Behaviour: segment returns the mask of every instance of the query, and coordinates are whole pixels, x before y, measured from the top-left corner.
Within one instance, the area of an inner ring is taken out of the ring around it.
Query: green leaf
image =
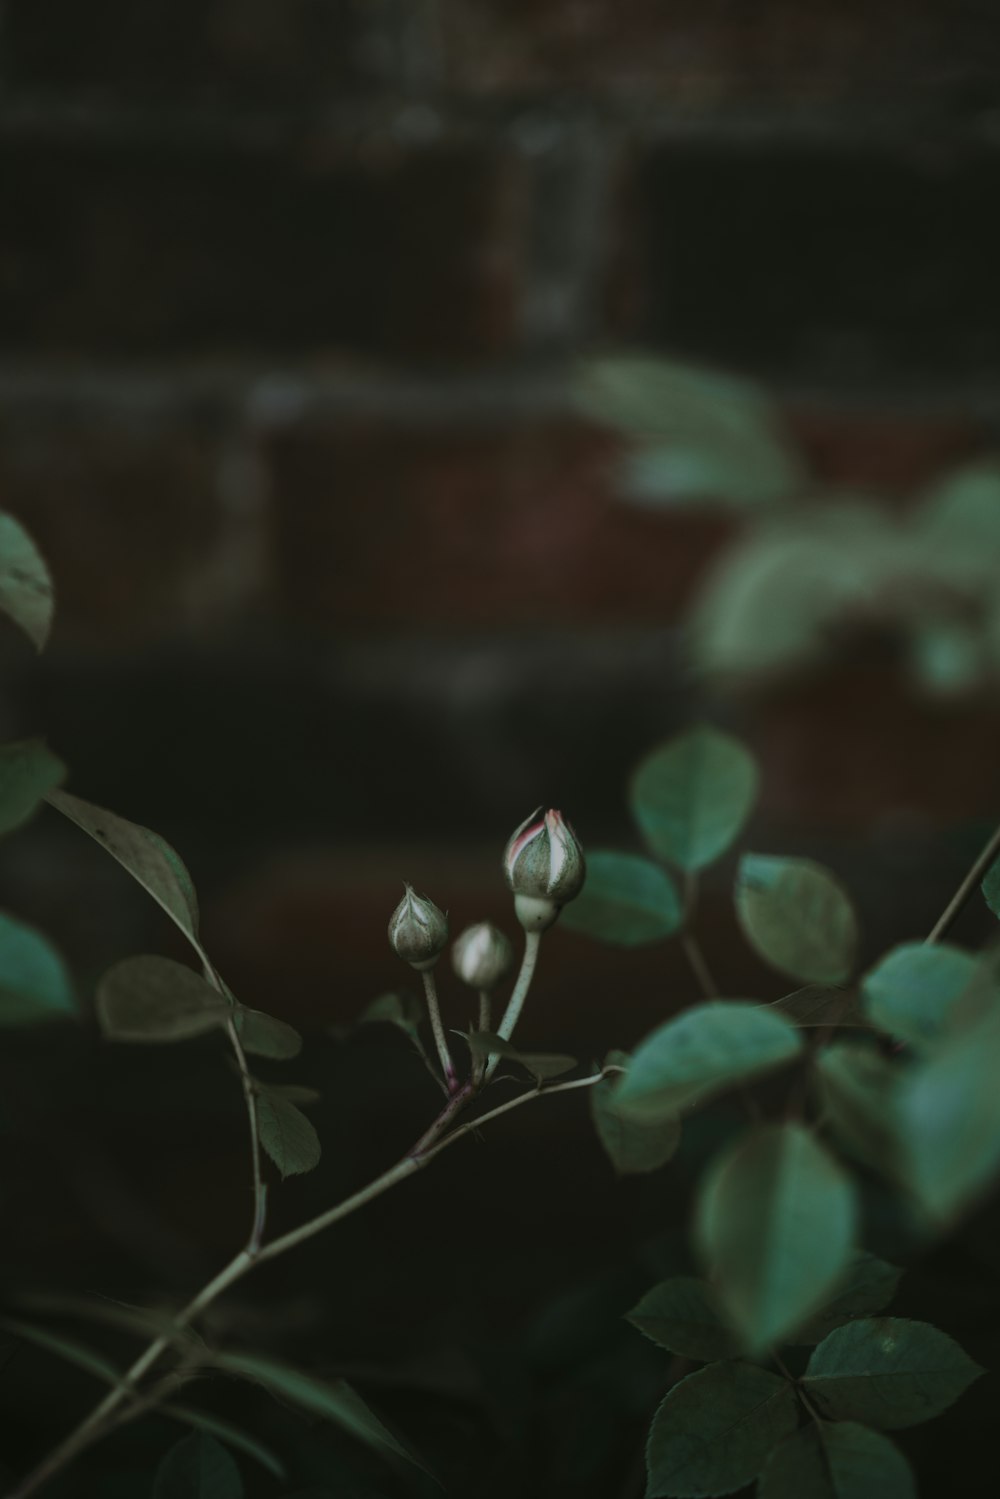
[[[266,1447],[240,1428],[223,1419],[191,1407],[171,1403],[157,1406],[157,1413],[206,1433],[211,1436],[246,1454],[280,1480],[284,1480],[287,1476],[285,1467],[279,1458]]]
[[[245,1051],[250,1054],[276,1060],[289,1060],[298,1055],[302,1048],[302,1038],[292,1026],[268,1014],[241,1006],[236,1011],[234,1017],[236,1028]]]
[[[1000,1165],[1000,1017],[993,1016],[943,1041],[931,1056],[900,1078],[893,1116],[903,1178],[928,1213],[937,1220],[947,1220],[989,1186]]]
[[[323,1381],[272,1359],[250,1354],[219,1354],[216,1359],[217,1366],[229,1373],[258,1383],[279,1398],[290,1401],[304,1411],[330,1421],[381,1454],[402,1458],[427,1472],[423,1464],[381,1421],[345,1380]]]
[[[15,1027],[76,1017],[77,1008],[70,979],[61,958],[45,937],[31,927],[0,911],[0,1027]]]
[[[790,1435],[774,1449],[762,1473],[756,1499],[918,1499],[912,1472],[904,1456],[885,1436],[850,1421],[833,1424],[810,1425]]]
[[[591,1114],[598,1137],[615,1169],[620,1175],[642,1173],[657,1169],[671,1159],[679,1143],[681,1131],[680,1119],[675,1116],[652,1120],[640,1119],[622,1113],[617,1106],[616,1095],[621,1082],[620,1075],[610,1074],[589,1090]],[[611,1051],[604,1064],[628,1068],[629,1059],[625,1052]]]
[[[985,902],[994,915],[1000,917],[1000,858],[990,868],[983,880],[981,887]]]
[[[257,1100],[257,1117],[260,1143],[278,1169],[282,1177],[308,1172],[318,1164],[321,1157],[321,1145],[313,1125],[290,1100],[279,1091],[271,1088],[258,1087]]]
[[[745,1362],[714,1363],[684,1378],[670,1390],[654,1416],[647,1444],[648,1499],[696,1499],[733,1493],[755,1478],[774,1444],[797,1426],[797,1402],[792,1387],[785,1379]]]
[[[762,1127],[737,1140],[712,1165],[701,1184],[696,1212],[696,1234],[723,1306],[754,1352],[765,1351],[794,1329],[830,1293],[850,1261],[856,1225],[855,1197],[850,1179],[807,1129],[791,1124]]]
[[[189,1354],[197,1353],[204,1348],[204,1341],[191,1326],[178,1327],[173,1313],[167,1308],[139,1307],[106,1298],[78,1296],[68,1293],[28,1291],[17,1295],[18,1304],[30,1311],[92,1321],[125,1330],[149,1341],[163,1336],[169,1341],[186,1347]]]
[[[470,1032],[457,1032],[465,1040],[474,1056],[487,1056],[496,1054],[521,1066],[537,1079],[539,1083],[560,1075],[577,1065],[577,1059],[567,1055],[522,1053],[509,1042],[489,1031]]]
[[[677,1277],[664,1281],[647,1292],[628,1315],[627,1320],[655,1343],[678,1356],[705,1362],[736,1357],[742,1350],[741,1341],[724,1317],[712,1288],[703,1281],[692,1277]]]
[[[150,1499],[243,1499],[244,1490],[239,1470],[229,1453],[211,1435],[196,1433],[183,1438],[170,1449],[158,1467]]]
[[[582,368],[577,384],[577,397],[585,413],[636,438],[656,440],[644,443],[625,474],[625,494],[646,503],[671,504],[712,500],[744,507],[766,506],[795,495],[803,483],[802,467],[782,427],[776,406],[760,387],[729,375],[648,357],[626,356],[588,361]]]
[[[154,899],[182,931],[204,962],[209,962],[198,938],[199,913],[194,886],[189,873],[174,849],[157,833],[58,789],[49,793],[45,799],[107,850]]]
[[[843,982],[851,972],[858,939],[857,921],[848,894],[828,870],[811,860],[749,853],[740,860],[735,893],[737,914],[746,937],[758,954],[775,967],[809,982],[831,984]]]
[[[561,925],[599,940],[626,947],[633,947],[662,940],[675,934],[682,924],[683,912],[675,886],[665,871],[647,859],[627,854],[601,850],[587,854],[587,878],[583,891],[561,914]]]
[[[356,1025],[375,1023],[389,1023],[399,1028],[412,1037],[417,1036],[425,1014],[423,1003],[414,994],[390,992],[379,996],[368,1005],[358,1018]]]
[[[758,774],[754,759],[740,742],[706,724],[695,728],[661,746],[643,760],[632,777],[629,793],[631,810],[650,847],[660,857],[693,872],[713,862],[731,845],[749,815],[757,794]]]
[[[117,1368],[103,1356],[77,1340],[54,1334],[47,1330],[19,1320],[7,1317],[0,1317],[0,1325],[12,1334],[114,1386],[118,1384],[122,1376]]]
[[[197,1037],[225,1025],[232,1011],[225,999],[198,974],[185,965],[166,958],[153,955],[123,959],[105,973],[99,983],[96,996],[97,1017],[103,1033],[108,1039],[127,1042],[166,1043]]]
[[[712,1001],[692,1007],[653,1031],[638,1047],[615,1097],[623,1112],[663,1117],[696,1100],[700,1102],[732,1085],[792,1060],[801,1050],[801,1038],[793,1025],[781,1016],[750,1004],[731,1001]]]
[[[868,1316],[883,1309],[895,1295],[902,1273],[900,1269],[867,1252],[859,1250],[834,1295],[818,1313],[785,1340],[796,1345],[809,1345],[819,1343],[834,1329],[863,1315]]]
[[[854,1321],[833,1331],[812,1354],[802,1384],[806,1392],[823,1413],[837,1420],[858,1421],[884,1429],[905,1428],[936,1416],[952,1404],[983,1371],[953,1339],[927,1323],[889,1317]]]
[[[29,638],[39,652],[45,647],[51,627],[54,609],[53,585],[47,566],[27,531],[10,514],[0,513],[0,608]]]
[[[898,1069],[881,1056],[871,1045],[855,1042],[838,1042],[822,1051],[814,1062],[816,1082],[821,1103],[839,1142],[857,1159],[885,1174],[893,1175],[896,1168],[898,1145],[892,1108],[898,1082]]]
[[[46,794],[65,778],[66,768],[41,740],[33,739],[0,745],[0,835],[5,835],[27,822],[34,814]]]
[[[809,984],[767,1005],[772,1012],[783,1014],[797,1025],[806,1028],[816,1027],[825,1029],[836,1027],[869,1028],[869,1022],[862,1012],[856,993],[843,987],[817,984]]]
[[[1000,993],[981,963],[972,954],[946,944],[902,944],[883,957],[862,981],[867,1014],[882,1031],[921,1047],[937,1040],[988,991],[993,1004],[1000,1003]]]

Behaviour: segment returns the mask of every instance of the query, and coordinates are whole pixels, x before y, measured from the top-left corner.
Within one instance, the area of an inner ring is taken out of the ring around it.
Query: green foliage
[[[869,1023],[862,1011],[856,993],[842,987],[816,984],[809,984],[769,1004],[766,1008],[784,1015],[800,1027],[809,1028],[851,1027],[867,1028]]]
[[[839,1284],[835,1294],[819,1312],[787,1338],[788,1342],[798,1345],[811,1345],[821,1342],[836,1328],[858,1317],[882,1310],[895,1295],[902,1272],[896,1267],[870,1253],[859,1250]]]
[[[395,1437],[345,1380],[322,1381],[282,1363],[258,1355],[222,1353],[216,1357],[216,1365],[224,1371],[260,1384],[279,1399],[287,1401],[308,1413],[329,1421],[355,1437],[380,1454],[403,1459],[427,1472],[425,1466],[400,1440]]]
[[[53,584],[46,565],[32,539],[18,521],[8,514],[0,512],[0,611],[8,616],[28,637],[39,652],[45,647],[51,627],[54,608]]]
[[[14,1336],[32,1344],[113,1386],[119,1383],[121,1376],[117,1368],[101,1354],[79,1341],[20,1320],[4,1316],[0,1318],[0,1325]]]
[[[50,752],[44,742],[34,739],[0,745],[0,836],[10,833],[33,817],[44,796],[65,778],[66,769],[62,762]]]
[[[235,1025],[244,1049],[247,1053],[275,1060],[290,1060],[298,1055],[302,1048],[302,1038],[292,1026],[268,1014],[241,1006],[237,1008],[234,1017]]]
[[[630,804],[637,823],[655,854],[689,872],[705,867],[725,852],[744,824],[757,795],[758,777],[755,761],[740,742],[705,724],[674,738],[648,755],[636,769],[630,784]]]
[[[683,911],[674,883],[662,868],[646,859],[633,855],[600,850],[587,854],[587,877],[583,892],[561,912],[561,924],[570,929],[619,946],[633,947],[662,940],[675,934],[682,924]]]
[[[892,1110],[898,1071],[867,1043],[838,1042],[820,1052],[815,1064],[815,1076],[821,1103],[838,1140],[857,1159],[889,1175],[895,1172],[899,1146]]]
[[[28,925],[0,911],[0,1027],[17,1027],[52,1021],[76,1018],[77,1006],[71,983],[62,959],[44,936]]]
[[[658,1345],[679,1356],[704,1362],[734,1358],[743,1351],[742,1342],[723,1315],[715,1291],[705,1282],[693,1277],[675,1277],[662,1282],[647,1292],[628,1315],[629,1322]]]
[[[208,961],[198,939],[199,914],[195,889],[189,873],[174,849],[156,833],[60,790],[48,793],[47,801],[103,846],[158,903],[182,931],[204,962]]]
[[[495,1054],[522,1067],[532,1075],[539,1083],[560,1075],[577,1065],[577,1059],[567,1055],[524,1053],[494,1033],[483,1031],[470,1033],[459,1032],[475,1056],[485,1057]]]
[[[158,956],[140,956],[123,960],[108,970],[99,983],[96,996],[97,1017],[103,1034],[110,1040],[147,1043],[173,1042],[200,1036],[225,1025],[232,1012],[227,1000],[199,975],[183,964]]]
[[[151,1499],[243,1499],[244,1490],[239,1470],[226,1449],[208,1433],[198,1432],[183,1438],[172,1447],[160,1464],[154,1482]]]
[[[746,1362],[716,1362],[683,1379],[670,1390],[654,1416],[647,1445],[647,1499],[702,1499],[731,1493],[756,1478],[773,1444],[796,1428],[798,1407],[792,1387],[785,1379]]]
[[[907,1073],[899,1082],[893,1117],[898,1138],[901,1176],[929,1215],[945,1221],[981,1193],[1000,1167],[1000,1014],[988,1015],[943,1041],[931,1056]]]
[[[849,1264],[854,1241],[856,1212],[852,1182],[807,1129],[788,1123],[758,1128],[737,1141],[717,1159],[701,1184],[696,1215],[696,1233],[722,1303],[752,1352],[763,1352],[793,1330],[829,1293]]]
[[[847,892],[830,872],[813,860],[748,853],[740,861],[735,892],[737,915],[749,942],[765,961],[801,980],[823,984],[841,984],[851,973],[858,937],[857,920]]]
[[[226,1420],[188,1406],[170,1403],[157,1407],[160,1414],[216,1438],[248,1456],[280,1480],[286,1478],[286,1469],[280,1459],[266,1447],[239,1427]]]
[[[314,1127],[283,1089],[258,1085],[256,1091],[257,1123],[261,1145],[278,1169],[282,1177],[305,1173],[315,1168],[321,1157],[321,1145]]]
[[[590,361],[583,369],[577,386],[580,405],[590,415],[637,440],[622,475],[622,487],[628,498],[657,505],[705,502],[751,508],[771,505],[795,495],[804,481],[801,466],[784,433],[775,406],[759,388],[738,378],[655,359],[631,356]]]
[[[801,1038],[792,1023],[766,1009],[734,1001],[713,1001],[690,1008],[652,1032],[638,1047],[616,1096],[619,1107],[628,1114],[664,1117],[695,1101],[699,1102],[731,1086],[791,1060],[801,1051]]]
[[[919,943],[898,946],[885,956],[863,980],[863,991],[867,1013],[880,1029],[916,1046],[922,1046],[937,1040],[953,1025],[964,1004],[969,1006],[976,1001],[978,989],[989,987],[992,1001],[1000,1002],[1000,996],[978,960],[971,954],[950,945]]]
[[[981,889],[987,905],[994,915],[1000,917],[1000,860],[996,860],[991,866],[982,882]]]
[[[680,1141],[681,1127],[679,1118],[672,1116],[650,1119],[637,1118],[621,1111],[617,1105],[617,1093],[621,1080],[619,1074],[609,1074],[589,1091],[591,1114],[598,1137],[618,1174],[622,1175],[648,1172],[657,1169],[672,1158]],[[629,1067],[629,1058],[625,1052],[611,1051],[605,1061],[605,1066]]]
[[[918,1499],[914,1479],[906,1459],[888,1438],[853,1422],[825,1423],[806,1426],[777,1444],[762,1472],[756,1499]]]
[[[984,1371],[948,1336],[929,1324],[905,1319],[883,1317],[851,1322],[833,1331],[812,1353],[802,1385],[822,1413],[837,1420],[858,1421],[884,1429],[904,1428],[940,1414]]]

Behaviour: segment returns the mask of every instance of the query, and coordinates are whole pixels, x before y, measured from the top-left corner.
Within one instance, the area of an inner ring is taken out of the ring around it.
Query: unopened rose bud
[[[515,908],[519,921],[527,930],[542,931],[554,923],[562,906],[577,896],[583,888],[586,873],[584,856],[572,830],[558,811],[549,810],[542,816],[539,808],[516,830],[506,846],[503,862],[506,879],[515,897]]]
[[[477,990],[489,992],[500,982],[510,968],[513,956],[511,944],[505,935],[490,922],[485,921],[464,929],[451,948],[453,967],[458,977]]]
[[[448,926],[446,916],[431,900],[416,895],[411,886],[405,885],[406,894],[394,912],[388,927],[389,942],[396,954],[418,971],[426,971],[433,967],[448,941]]]

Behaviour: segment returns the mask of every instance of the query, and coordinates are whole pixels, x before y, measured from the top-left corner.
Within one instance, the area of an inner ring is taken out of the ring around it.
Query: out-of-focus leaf
[[[628,1321],[658,1345],[679,1356],[705,1362],[736,1357],[743,1351],[742,1341],[724,1317],[715,1294],[707,1282],[691,1277],[675,1277],[659,1284],[646,1293],[628,1315]]]
[[[694,1006],[657,1028],[641,1042],[616,1093],[616,1103],[623,1112],[661,1118],[756,1075],[787,1062],[800,1053],[802,1042],[797,1029],[781,1016],[754,1005],[731,1001],[713,1001]]]
[[[33,928],[5,913],[0,912],[0,1027],[17,1027],[76,1018],[77,1006],[69,976],[61,958],[46,938]]]
[[[854,1042],[839,1042],[821,1051],[815,1062],[815,1073],[820,1099],[838,1140],[855,1158],[890,1176],[896,1172],[899,1144],[894,1122],[893,1107],[899,1078],[897,1070],[870,1045]]]
[[[199,1036],[225,1025],[232,1012],[226,1000],[198,974],[183,964],[155,955],[125,959],[113,966],[99,981],[96,998],[97,1017],[103,1033],[108,1039],[129,1042],[154,1043],[173,1042]]]
[[[45,562],[32,539],[22,525],[9,514],[0,512],[0,611],[8,616],[28,637],[39,652],[44,648],[50,632],[54,609],[53,583]]]
[[[688,871],[700,870],[723,854],[741,830],[757,795],[758,773],[754,759],[740,742],[710,726],[701,725],[673,739],[653,751],[640,763],[630,782],[629,797],[633,815],[654,853]]]
[[[664,870],[649,860],[629,854],[598,850],[587,854],[587,879],[582,893],[562,911],[560,921],[562,926],[603,941],[626,947],[633,947],[662,940],[675,934],[683,920],[682,906],[674,884]]]
[[[844,981],[851,972],[858,940],[858,924],[849,896],[837,879],[826,868],[809,859],[747,853],[740,861],[735,892],[737,914],[748,941],[766,962],[807,982],[834,984]]]
[[[168,1403],[157,1407],[158,1413],[171,1419],[199,1430],[246,1454],[281,1481],[286,1478],[286,1469],[280,1459],[266,1447],[239,1427],[214,1415],[183,1405]]]
[[[904,1456],[887,1437],[853,1422],[811,1424],[788,1436],[774,1449],[763,1470],[757,1492],[757,1499],[918,1499],[914,1476]]]
[[[678,1117],[643,1119],[623,1114],[617,1106],[616,1095],[621,1079],[619,1074],[609,1074],[593,1087],[589,1093],[591,1112],[597,1135],[616,1171],[621,1175],[649,1172],[665,1164],[674,1154],[680,1139],[681,1125]],[[619,1051],[611,1051],[604,1064],[627,1068],[629,1061],[627,1054]]]
[[[834,1027],[869,1028],[869,1022],[862,1012],[856,992],[842,987],[817,984],[809,984],[768,1004],[766,1008],[784,1015],[800,1027],[816,1027],[824,1029]]]
[[[156,1472],[151,1499],[243,1499],[244,1489],[238,1467],[228,1452],[214,1437],[202,1432],[195,1432],[176,1443],[165,1456]]]
[[[852,1183],[834,1159],[802,1126],[787,1124],[760,1128],[739,1140],[716,1160],[701,1184],[696,1216],[698,1241],[722,1304],[754,1353],[763,1352],[792,1331],[830,1292],[851,1260],[857,1215]]]
[[[234,1013],[235,1025],[244,1049],[247,1053],[275,1060],[288,1060],[298,1055],[302,1048],[302,1037],[289,1024],[266,1013],[240,1006]]]
[[[819,1312],[785,1340],[796,1345],[818,1344],[834,1329],[862,1315],[868,1316],[882,1309],[893,1299],[902,1274],[901,1270],[870,1253],[859,1251],[839,1284],[835,1293]]]
[[[102,1355],[77,1340],[53,1333],[48,1330],[20,1320],[7,1317],[0,1317],[0,1326],[12,1334],[114,1386],[118,1384],[122,1376],[117,1368]]]
[[[487,1056],[496,1054],[523,1067],[540,1083],[569,1071],[577,1064],[577,1059],[567,1055],[522,1053],[509,1042],[490,1032],[483,1031],[469,1033],[459,1032],[475,1056]]]
[[[972,954],[947,944],[912,943],[898,946],[881,959],[863,980],[863,993],[868,1016],[882,1030],[919,1048],[937,1040],[975,1007],[986,1005],[1000,1012],[1000,991],[990,970]]]
[[[0,745],[0,836],[17,829],[31,818],[47,793],[58,785],[65,777],[66,767],[47,747],[41,740],[33,739]]]

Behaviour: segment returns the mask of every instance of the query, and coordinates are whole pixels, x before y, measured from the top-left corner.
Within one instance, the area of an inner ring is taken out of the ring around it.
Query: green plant
[[[998,915],[997,831],[925,942],[896,947],[855,981],[859,923],[847,892],[832,873],[808,859],[744,853],[733,888],[738,923],[763,962],[805,986],[769,1002],[720,998],[696,931],[700,874],[732,849],[757,799],[759,771],[744,745],[706,725],[655,749],[636,770],[628,795],[638,828],[653,856],[599,849],[587,861],[559,813],[533,814],[510,838],[502,864],[525,936],[522,964],[495,1032],[491,1005],[509,959],[502,934],[484,925],[461,935],[453,958],[458,975],[480,993],[478,1026],[461,1039],[468,1058],[457,1064],[439,1010],[433,967],[447,944],[446,919],[433,903],[408,888],[388,930],[394,950],[422,976],[438,1067],[422,1042],[422,1011],[396,996],[384,996],[361,1018],[391,1020],[411,1038],[445,1095],[441,1109],[411,1150],[361,1190],[280,1236],[268,1238],[267,1156],[282,1177],[313,1169],[321,1155],[303,1087],[261,1082],[252,1059],[293,1060],[302,1040],[286,1022],[241,1005],[202,947],[195,890],[182,860],[158,835],[61,790],[64,767],[39,740],[0,748],[0,830],[22,826],[45,801],[100,843],[163,908],[189,943],[201,970],[155,955],[117,963],[97,985],[96,1019],[108,1040],[164,1044],[217,1033],[233,1052],[246,1115],[253,1207],[242,1248],[184,1307],[172,1312],[114,1312],[146,1345],[124,1371],[82,1344],[15,1317],[7,1329],[82,1367],[109,1388],[89,1415],[8,1497],[26,1499],[97,1439],[156,1410],[194,1429],[165,1455],[153,1490],[159,1499],[197,1492],[209,1499],[238,1499],[244,1489],[230,1448],[280,1475],[281,1459],[249,1432],[186,1403],[185,1386],[208,1373],[249,1381],[340,1427],[393,1461],[421,1462],[344,1380],[327,1381],[257,1353],[208,1346],[194,1331],[200,1316],[255,1269],[331,1228],[495,1118],[551,1093],[587,1090],[597,1136],[619,1173],[652,1172],[670,1161],[692,1116],[725,1093],[741,1098],[748,1120],[710,1159],[697,1187],[691,1235],[705,1276],[674,1276],[652,1287],[630,1314],[635,1326],[674,1357],[665,1398],[653,1418],[647,1454],[649,1498],[724,1495],[759,1477],[761,1499],[862,1498],[877,1484],[884,1499],[901,1499],[915,1490],[905,1459],[882,1433],[937,1415],[982,1372],[950,1337],[923,1322],[882,1316],[900,1272],[865,1249],[858,1183],[875,1176],[907,1202],[929,1242],[987,1189],[1000,1164],[1000,989],[994,960],[944,943],[952,922],[980,880]],[[602,1066],[566,1081],[549,1081],[576,1067],[574,1058],[522,1051],[511,1042],[534,976],[542,936],[555,921],[623,948],[678,938],[704,997],[664,1021],[629,1054],[611,1050]],[[7,915],[0,926],[0,1023],[22,1026],[75,1014],[73,986],[58,954],[43,935]],[[43,562],[14,521],[2,518],[10,562],[0,566],[0,606],[42,646],[51,612],[51,588]],[[532,1078],[530,1086],[483,1112],[478,1104],[505,1064]],[[774,1091],[783,1073],[792,1081],[775,1112]]]

